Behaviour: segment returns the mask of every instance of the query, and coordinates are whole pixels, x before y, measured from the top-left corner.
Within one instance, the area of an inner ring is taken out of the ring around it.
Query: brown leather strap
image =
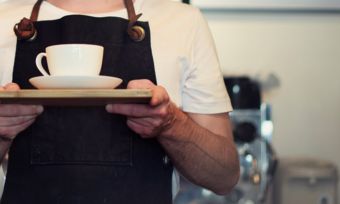
[[[127,10],[128,14],[129,22],[131,24],[135,24],[135,23],[142,14],[140,14],[136,15],[134,7],[132,0],[124,0],[125,6]]]
[[[38,0],[35,4],[32,10],[31,14],[30,19],[24,18],[18,23],[14,25],[14,31],[19,40],[27,40],[31,41],[35,39],[37,35],[37,31],[34,26],[33,22],[37,21],[38,16],[41,4],[43,0]]]
[[[41,5],[44,0],[38,0],[33,7],[31,14],[30,19],[24,18],[18,23],[14,25],[14,31],[19,40],[34,40],[37,35],[37,31],[34,26],[33,22],[37,21]],[[140,18],[142,14],[140,14],[136,15],[134,7],[132,0],[124,0],[124,3],[127,10],[128,14],[129,21],[127,31],[128,35],[134,40],[138,42],[138,41],[142,41],[145,37],[145,33],[144,29],[140,26],[135,26],[136,22]]]
[[[124,0],[125,6],[127,10],[129,21],[127,32],[132,39],[138,42],[138,41],[142,41],[145,37],[145,32],[143,28],[139,26],[135,26],[136,23],[139,18],[140,18],[142,14],[140,14],[136,15],[135,9],[132,0]]]
[[[35,4],[33,8],[31,13],[30,20],[34,22],[37,21],[37,20],[39,13],[41,5],[44,0],[38,0]]]

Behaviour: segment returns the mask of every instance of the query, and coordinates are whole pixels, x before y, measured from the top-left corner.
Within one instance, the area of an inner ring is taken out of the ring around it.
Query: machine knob
[[[252,123],[248,122],[243,122],[238,124],[237,124],[233,131],[235,141],[238,142],[242,142],[249,143],[255,140],[257,136],[257,130],[255,126]]]

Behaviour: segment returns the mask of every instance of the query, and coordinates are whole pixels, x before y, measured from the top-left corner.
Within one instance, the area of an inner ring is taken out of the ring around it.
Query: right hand
[[[15,138],[17,134],[24,130],[32,124],[35,120],[37,116],[43,112],[43,106],[39,105],[29,105],[7,104],[1,104],[0,100],[0,139],[7,141],[11,141]],[[21,89],[17,84],[13,83],[9,83],[3,87],[0,87],[0,91],[16,91]]]

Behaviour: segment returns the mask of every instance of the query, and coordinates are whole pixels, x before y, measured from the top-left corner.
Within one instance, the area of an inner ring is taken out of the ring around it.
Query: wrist
[[[171,104],[172,106],[172,117],[169,124],[167,128],[165,128],[158,138],[158,139],[162,140],[163,139],[170,139],[175,140],[179,138],[177,137],[183,137],[181,136],[186,135],[182,133],[189,128],[190,130],[188,122],[190,121],[188,116],[183,111],[178,108],[173,104]]]

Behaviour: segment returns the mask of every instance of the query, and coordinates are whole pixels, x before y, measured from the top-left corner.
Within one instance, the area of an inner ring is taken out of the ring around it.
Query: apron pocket
[[[84,107],[80,108],[56,107],[45,107],[44,113],[38,117],[32,128],[31,153],[31,164],[41,165],[68,164],[103,165],[132,165],[132,135],[134,134],[126,125],[126,118],[122,116],[110,114],[105,111],[104,107]]]

